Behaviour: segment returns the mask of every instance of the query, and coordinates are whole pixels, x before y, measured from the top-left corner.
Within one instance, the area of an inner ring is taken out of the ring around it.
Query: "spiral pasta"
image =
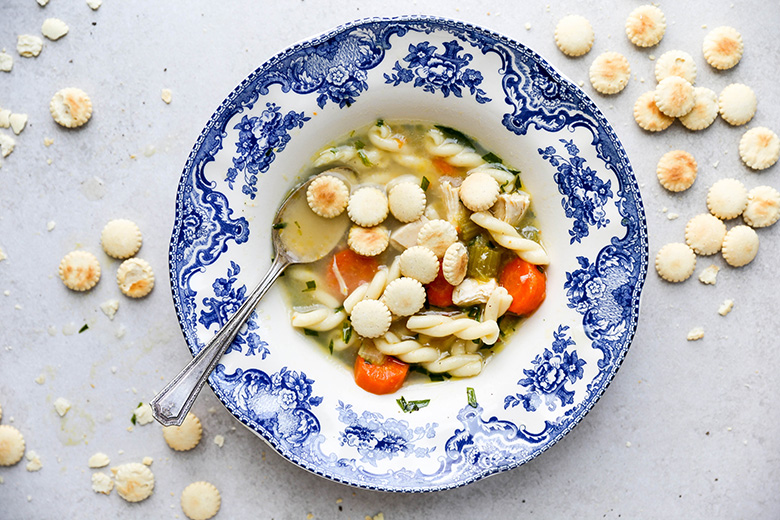
[[[521,258],[526,261],[535,265],[547,265],[550,261],[548,256],[540,244],[520,236],[516,229],[509,224],[491,215],[490,213],[484,211],[473,213],[470,218],[481,227],[487,230],[498,244],[508,249],[513,251]]]
[[[374,344],[379,351],[386,355],[394,356],[407,363],[425,363],[437,360],[441,354],[438,349],[424,346],[416,340],[401,340],[397,335],[392,332],[388,332],[381,338],[374,339]]]
[[[368,132],[368,137],[370,141],[376,148],[390,152],[399,152],[405,143],[405,139],[403,135],[393,133],[389,125],[385,124],[373,126]]]
[[[434,128],[428,132],[425,145],[426,151],[432,155],[443,159],[448,163],[454,166],[466,168],[474,168],[486,163],[474,150],[446,137],[440,130]]]
[[[493,320],[480,322],[467,317],[454,318],[442,315],[416,315],[409,318],[406,325],[409,330],[433,337],[444,337],[452,335],[462,339],[471,340],[480,339],[487,344],[492,344],[498,339],[499,329],[497,322]],[[488,341],[492,339],[492,343]]]
[[[456,377],[470,377],[480,373],[483,366],[483,358],[478,354],[450,354],[442,357],[432,362],[423,364],[424,368],[432,373],[440,373],[447,372]]]
[[[343,310],[335,311],[331,308],[319,307],[312,310],[300,312],[301,311],[293,311],[291,322],[294,327],[303,328],[318,331],[330,331],[341,325],[348,315]]]
[[[359,149],[352,145],[344,145],[327,149],[322,151],[313,162],[314,166],[323,166],[335,163],[341,163],[357,165],[362,164],[368,166],[382,166],[386,163],[386,159],[382,151],[374,149]]]

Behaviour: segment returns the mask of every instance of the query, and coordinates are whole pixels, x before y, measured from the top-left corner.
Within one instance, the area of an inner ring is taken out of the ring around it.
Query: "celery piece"
[[[484,234],[479,234],[469,243],[468,250],[469,257],[467,271],[467,276],[476,280],[484,282],[497,277],[501,258],[501,252],[491,243]]]

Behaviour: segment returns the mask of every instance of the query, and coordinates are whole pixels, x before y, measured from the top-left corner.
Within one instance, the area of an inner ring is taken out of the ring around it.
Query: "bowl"
[[[627,353],[637,326],[640,295],[647,271],[648,247],[645,215],[637,182],[625,151],[607,119],[583,91],[525,45],[485,29],[454,20],[419,16],[354,21],[290,47],[261,65],[229,94],[205,125],[185,165],[178,188],[169,262],[174,307],[188,348],[194,356],[234,311],[268,268],[272,257],[270,226],[282,198],[303,177],[316,151],[336,138],[376,120],[422,120],[460,129],[522,171],[524,187],[531,195],[549,257],[547,300],[519,329],[501,353],[477,377],[407,385],[393,395],[372,395],[355,386],[350,368],[336,362],[290,327],[290,310],[278,287],[271,289],[208,380],[212,390],[230,412],[286,459],[322,477],[354,486],[385,491],[422,492],[458,487],[521,465],[546,451],[577,425],[605,391]],[[406,414],[396,401],[401,397],[408,401],[429,400],[428,407]]]

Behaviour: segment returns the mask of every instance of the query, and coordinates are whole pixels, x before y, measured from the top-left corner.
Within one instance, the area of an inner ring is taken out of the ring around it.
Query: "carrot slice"
[[[378,261],[374,258],[360,255],[349,249],[345,249],[335,254],[328,264],[326,277],[329,287],[337,294],[343,294],[342,289],[342,281],[349,294],[363,283],[367,283],[371,281],[378,269]]]
[[[500,276],[499,284],[506,289],[513,299],[508,311],[518,315],[524,315],[532,313],[542,304],[546,295],[546,275],[538,267],[519,258],[515,258],[506,264]]]
[[[437,157],[431,160],[433,164],[439,172],[443,175],[447,175],[451,176],[457,174],[457,169],[446,161],[444,158]]]
[[[372,365],[359,356],[357,356],[354,369],[356,384],[363,389],[371,393],[380,395],[393,393],[399,389],[402,385],[408,372],[409,365],[391,356],[386,357],[384,361],[381,365]]]
[[[446,281],[443,274],[443,270],[440,263],[438,275],[433,281],[425,286],[427,295],[428,303],[433,306],[442,307],[447,307],[453,305],[452,295],[454,287]]]

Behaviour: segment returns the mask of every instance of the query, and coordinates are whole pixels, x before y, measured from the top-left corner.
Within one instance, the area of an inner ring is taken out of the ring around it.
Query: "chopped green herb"
[[[430,182],[427,177],[423,176],[421,183],[421,187],[424,192],[428,189]]]
[[[333,339],[331,339],[328,346],[329,352],[332,356],[334,348],[334,343]]]
[[[302,290],[302,292],[310,292],[316,290],[316,283],[314,280],[310,280],[306,282],[306,289]]]
[[[421,400],[407,401],[403,396],[396,400],[399,406],[400,406],[404,413],[411,413],[415,411],[418,411],[422,408],[427,407],[431,399]]]
[[[131,419],[130,419],[132,424],[135,425],[137,424],[137,420],[135,412],[131,417]]]
[[[361,141],[360,140],[356,140],[354,144],[354,145],[357,150],[361,150],[365,148],[365,144]]]
[[[461,142],[461,144],[467,144],[473,148],[474,146],[471,140],[466,135],[459,131],[449,127],[440,125],[433,125],[447,138],[454,139]]]
[[[350,322],[349,321],[345,321],[342,327],[342,339],[345,344],[349,343],[352,336],[352,334],[353,330]]]
[[[384,126],[384,120],[382,119],[378,119],[376,123],[376,126],[380,127]]]
[[[503,160],[498,156],[495,154],[491,152],[488,153],[482,156],[482,159],[486,162],[490,164],[503,164]]]
[[[467,394],[468,404],[472,407],[476,409],[478,405],[474,389],[471,387],[467,387]]]
[[[480,306],[476,305],[469,308],[467,314],[469,318],[479,321],[480,315],[481,315],[481,311]]]
[[[303,330],[305,334],[305,335],[310,336],[316,337],[319,335],[317,331],[305,328]]]
[[[345,310],[343,305],[341,305],[335,309],[334,312],[337,313],[342,311]]]
[[[410,370],[419,373],[428,377],[431,382],[440,382],[445,380],[450,379],[451,376],[447,373],[432,373],[427,370],[421,366],[413,363],[410,367]]]
[[[273,225],[272,228],[276,230],[280,229],[284,229],[287,225],[287,223],[285,222],[280,222]]]
[[[357,153],[358,157],[360,158],[362,163],[366,166],[369,167],[373,166],[365,152],[361,149],[359,149]]]
[[[330,152],[335,155],[339,152],[338,148],[334,147],[330,149]]]
[[[78,333],[81,333],[87,330],[90,327],[86,324],[85,324],[79,329]]]

